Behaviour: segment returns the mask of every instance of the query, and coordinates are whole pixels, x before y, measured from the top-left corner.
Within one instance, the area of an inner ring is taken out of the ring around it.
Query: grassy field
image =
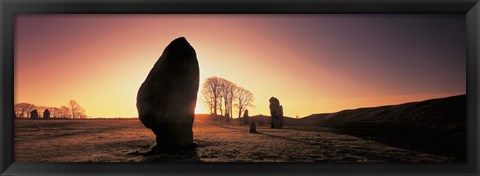
[[[194,133],[194,140],[198,145],[196,151],[191,153],[167,154],[148,156],[142,154],[150,149],[155,143],[155,137],[153,133],[142,125],[138,119],[57,120],[35,120],[15,119],[15,151],[14,156],[16,161],[71,162],[205,162],[437,162],[454,161],[454,158],[418,152],[390,146],[353,136],[333,133],[327,128],[322,128],[311,126],[288,126],[284,129],[271,129],[266,125],[257,127],[258,134],[248,134],[249,127],[236,122],[229,123],[213,121],[203,117],[196,117],[193,129]]]

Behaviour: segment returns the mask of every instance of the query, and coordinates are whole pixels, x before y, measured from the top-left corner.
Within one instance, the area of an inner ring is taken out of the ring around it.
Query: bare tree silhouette
[[[43,118],[44,116],[43,115],[44,111],[48,108],[45,106],[39,105],[38,107],[37,105],[35,109],[38,111],[39,115],[39,118]]]
[[[71,113],[73,119],[77,118],[78,117],[82,117],[84,114],[85,110],[74,100],[70,100],[69,103],[69,109]]]
[[[50,110],[51,116],[54,118],[60,118],[60,108],[56,107],[51,107]]]
[[[30,116],[30,112],[36,108],[37,107],[33,104],[27,103],[19,103],[14,106],[14,109],[16,117],[21,118],[29,118]]]
[[[66,106],[63,106],[59,108],[60,112],[60,116],[63,118],[67,118],[71,117],[70,109]]]
[[[201,91],[205,104],[210,108],[210,114],[218,115],[219,110],[220,114],[228,118],[233,118],[233,109],[234,105],[238,108],[239,114],[238,118],[248,106],[252,106],[253,98],[253,94],[249,91],[245,89],[238,86],[234,83],[225,79],[217,77],[209,77],[204,83]],[[233,103],[236,102],[236,104]]]
[[[57,107],[37,106],[36,105],[29,103],[19,103],[14,105],[14,109],[15,117],[18,118],[32,118],[31,116],[32,115],[32,111],[35,110],[37,116],[33,118],[43,118],[47,119],[52,118],[86,118],[87,116],[84,109],[74,100],[70,100],[69,103],[68,107],[66,106]]]
[[[210,113],[213,114],[217,115],[218,101],[220,97],[220,89],[221,83],[220,78],[216,77],[209,77],[211,78],[207,78],[207,79],[203,85],[202,94],[204,94],[204,100],[205,98],[208,106],[209,104],[211,111],[213,108],[213,112]]]
[[[239,87],[236,92],[236,97],[235,95],[238,104],[237,105],[239,114],[238,115],[239,119],[240,118],[244,110],[249,106],[253,106],[252,103],[254,99],[253,94],[249,91],[241,87]]]
[[[214,110],[214,106],[215,98],[212,96],[214,95],[209,92],[209,89],[203,88],[201,91],[204,103],[209,107],[210,114],[213,114]]]
[[[221,78],[221,97],[223,97],[223,101],[224,105],[225,113],[224,113],[226,117],[231,118],[233,113],[233,100],[238,87],[237,86],[236,84],[227,80]]]

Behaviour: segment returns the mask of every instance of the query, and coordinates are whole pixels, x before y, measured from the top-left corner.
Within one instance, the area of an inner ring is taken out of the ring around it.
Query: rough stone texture
[[[138,91],[137,98],[137,109],[139,114],[139,118],[145,127],[149,128],[155,133],[157,144],[156,148],[165,149],[180,149],[184,147],[194,146],[192,128],[194,120],[194,113],[199,85],[199,67],[195,51],[185,38],[181,37],[171,42],[166,48],[150,72]]]
[[[32,112],[31,110],[31,116],[29,116],[33,119],[35,119],[39,118],[39,115],[37,110],[33,110]]]
[[[277,98],[273,97],[272,96],[269,100],[270,104],[269,106],[272,119],[271,120],[271,128],[277,129],[281,129],[283,126],[283,108],[280,104],[279,100]]]

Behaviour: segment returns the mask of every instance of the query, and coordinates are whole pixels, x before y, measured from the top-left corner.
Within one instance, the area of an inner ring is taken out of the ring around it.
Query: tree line
[[[86,112],[78,103],[78,102],[74,100],[70,100],[66,106],[56,107],[37,106],[33,104],[29,103],[19,103],[14,105],[14,112],[16,118],[33,118],[31,119],[40,118],[46,118],[44,119],[53,118],[73,118],[71,119],[80,118],[87,118]]]
[[[234,107],[237,108],[239,118],[241,117],[243,112],[250,106],[253,106],[252,101],[253,103],[254,98],[252,93],[248,90],[242,87],[238,86],[234,83],[225,79],[217,77],[208,77],[202,87],[201,91],[203,99],[205,103],[209,108],[210,114],[215,115],[222,115],[226,117],[233,118],[233,111]]]

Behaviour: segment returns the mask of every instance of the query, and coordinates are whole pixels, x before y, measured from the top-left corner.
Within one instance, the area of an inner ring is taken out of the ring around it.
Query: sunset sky
[[[346,109],[394,104],[464,94],[466,85],[466,37],[464,15],[270,15],[167,15],[163,14],[147,15],[35,15],[17,15],[15,30],[15,103],[25,102],[48,106],[64,106],[71,99],[76,100],[91,117],[137,117],[136,94],[141,84],[167,45],[176,38],[184,36],[195,49],[200,67],[200,85],[207,77],[218,76],[231,81],[251,91],[254,95],[254,107],[248,108],[251,115],[260,114],[269,115],[268,100],[271,96],[277,97],[284,108],[284,115],[301,117],[316,113],[334,112]],[[199,95],[196,113],[208,113]]]

